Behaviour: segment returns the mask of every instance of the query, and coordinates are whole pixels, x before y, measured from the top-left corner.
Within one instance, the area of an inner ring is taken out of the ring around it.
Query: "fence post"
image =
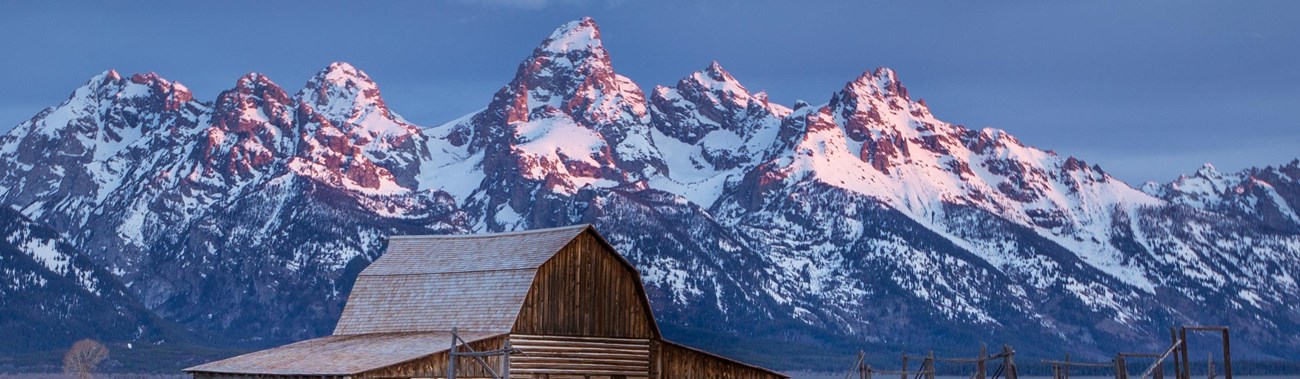
[[[987,359],[987,346],[983,343],[981,343],[979,356],[977,362],[977,366],[976,379],[986,379],[987,365],[986,361]]]
[[[1018,379],[1018,369],[1016,366],[1014,359],[1014,350],[1008,345],[1004,345],[1004,352],[1007,354],[1006,363],[1007,361],[1008,379]]]
[[[1012,371],[1012,360],[1009,345],[1004,345],[1002,350],[1003,360],[1003,369],[1005,374],[1008,379],[1014,379]]]
[[[1123,354],[1118,354],[1115,359],[1116,369],[1116,379],[1127,379],[1127,368]]]
[[[928,352],[927,357],[925,363],[925,369],[928,373],[924,375],[928,379],[935,379],[935,355],[932,350]]]
[[[1225,327],[1222,331],[1223,354],[1224,378],[1227,379],[1232,379],[1232,369],[1230,355],[1230,341],[1228,329]]]
[[[865,360],[865,350],[860,350],[856,361],[856,365],[855,369],[857,370],[859,375],[859,379],[866,379],[866,373],[865,369],[866,365]]]
[[[510,379],[510,368],[511,364],[510,359],[512,348],[511,342],[509,337],[506,337],[504,344],[504,353],[502,359],[502,379]]]
[[[901,379],[908,379],[908,375],[907,371],[908,367],[908,358],[906,354],[905,353],[902,357],[902,366],[901,373],[900,375]]]
[[[448,356],[447,379],[455,379],[456,377],[457,345],[457,329],[453,326],[451,340],[451,345]]]
[[[1188,349],[1187,330],[1186,325],[1180,329],[1180,346],[1182,361],[1183,379],[1191,379],[1190,368],[1190,359]]]
[[[1181,358],[1180,352],[1181,348],[1181,344],[1179,343],[1176,331],[1174,327],[1170,327],[1169,332],[1170,330],[1171,344],[1175,345],[1175,350],[1172,354],[1175,377],[1175,379],[1185,379],[1182,374],[1182,367],[1180,362]]]
[[[1069,353],[1067,352],[1065,355],[1065,364],[1063,368],[1064,372],[1063,373],[1063,379],[1069,379],[1070,375],[1070,362],[1071,358]]]

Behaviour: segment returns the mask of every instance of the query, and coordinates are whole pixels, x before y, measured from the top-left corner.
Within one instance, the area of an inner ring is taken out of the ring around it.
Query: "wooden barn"
[[[653,316],[638,272],[590,224],[568,227],[485,235],[391,237],[387,252],[359,275],[333,335],[238,356],[185,369],[197,379],[287,378],[292,377],[335,378],[616,378],[788,378],[782,374],[664,340]],[[458,340],[453,346],[453,331]]]

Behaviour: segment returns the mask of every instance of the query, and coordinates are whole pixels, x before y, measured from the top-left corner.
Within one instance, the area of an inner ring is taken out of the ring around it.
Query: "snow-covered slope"
[[[980,340],[1023,342],[1022,353],[1059,353],[1065,342],[1074,353],[1099,355],[1160,344],[1165,326],[1180,323],[1233,324],[1235,353],[1257,356],[1300,354],[1300,312],[1300,217],[1300,163],[1223,175],[1209,168],[1171,183],[1134,188],[1080,159],[1025,145],[1003,130],[973,130],[938,119],[924,101],[913,99],[894,71],[883,67],[851,79],[824,104],[773,104],[764,92],[753,92],[716,62],[649,92],[617,72],[593,19],[564,24],[539,44],[482,110],[432,128],[413,125],[386,107],[376,82],[346,62],[328,65],[293,96],[262,74],[247,74],[210,104],[193,100],[181,85],[147,74],[124,79],[112,71],[94,78],[71,97],[0,138],[0,202],[58,230],[68,242],[129,286],[129,293],[164,318],[198,331],[219,332],[242,344],[264,344],[327,333],[357,272],[382,251],[384,237],[395,234],[483,232],[594,222],[642,272],[659,317],[672,337],[733,354],[739,346],[799,346],[809,353],[763,356],[780,367],[816,365],[798,356],[864,344],[913,349],[956,347]]]

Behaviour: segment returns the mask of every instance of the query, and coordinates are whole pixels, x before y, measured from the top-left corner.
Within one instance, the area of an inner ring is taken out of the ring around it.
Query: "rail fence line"
[[[1042,360],[1041,363],[1050,365],[1053,379],[1070,379],[1072,368],[1114,368],[1115,379],[1130,379],[1129,359],[1149,359],[1153,361],[1136,379],[1166,379],[1167,361],[1173,368],[1174,379],[1192,379],[1187,338],[1188,333],[1215,333],[1221,336],[1223,379],[1232,379],[1229,329],[1225,326],[1183,326],[1179,328],[1170,328],[1170,345],[1158,352],[1120,352],[1109,362],[1087,362],[1073,361],[1067,352],[1064,360]],[[1004,345],[1001,352],[989,356],[986,346],[981,346],[979,355],[975,357],[939,358],[931,351],[923,357],[919,368],[909,371],[909,361],[914,357],[904,354],[901,358],[901,368],[897,370],[887,370],[873,367],[866,363],[866,353],[860,350],[853,366],[845,375],[845,379],[852,379],[855,373],[858,379],[875,379],[876,374],[885,377],[895,376],[900,379],[935,379],[935,362],[955,364],[975,364],[969,379],[1019,379],[1019,373],[1014,359],[1015,351],[1008,345]],[[1210,353],[1207,363],[1207,379],[1216,379],[1214,354]],[[997,364],[992,375],[988,375],[989,362]]]

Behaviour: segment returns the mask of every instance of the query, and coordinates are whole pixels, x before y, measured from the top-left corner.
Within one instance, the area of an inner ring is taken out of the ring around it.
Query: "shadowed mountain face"
[[[170,337],[165,322],[156,318],[131,295],[128,289],[111,273],[101,268],[87,256],[78,252],[54,230],[36,223],[12,209],[0,208],[0,276],[5,284],[0,287],[0,312],[6,316],[0,326],[0,334],[6,341],[0,348],[6,355],[68,348],[74,341],[91,335],[117,341],[158,342]],[[2,364],[14,364],[5,358]]]
[[[971,130],[936,118],[925,101],[912,98],[894,71],[882,67],[852,79],[824,105],[778,105],[747,88],[715,62],[672,85],[646,90],[616,72],[593,20],[565,24],[543,40],[483,110],[429,129],[409,123],[385,105],[378,86],[362,71],[345,63],[330,64],[293,95],[260,73],[245,75],[211,104],[193,99],[183,85],[149,74],[125,78],[112,71],[96,76],[63,103],[41,112],[0,139],[0,201],[15,211],[5,217],[43,224],[105,282],[120,282],[119,292],[97,292],[69,284],[4,299],[9,308],[81,295],[89,303],[136,303],[163,320],[247,346],[258,346],[329,334],[357,272],[381,254],[388,235],[487,232],[594,223],[642,272],[656,312],[670,337],[739,357],[786,368],[824,366],[802,357],[838,356],[865,345],[885,350],[968,349],[979,341],[1010,342],[1026,354],[1108,355],[1119,350],[1156,350],[1168,337],[1166,327],[1183,323],[1232,325],[1235,353],[1255,358],[1300,356],[1300,162],[1227,174],[1208,168],[1170,183],[1134,188],[1080,159],[1025,145],[1002,130]],[[12,255],[31,269],[3,271],[4,293],[26,293],[39,275],[53,275],[39,253],[19,248]],[[114,333],[148,327],[147,317],[128,316],[99,338],[135,341],[149,336]],[[50,326],[22,320],[14,325],[30,334]],[[33,237],[14,233],[8,244],[33,247]]]

